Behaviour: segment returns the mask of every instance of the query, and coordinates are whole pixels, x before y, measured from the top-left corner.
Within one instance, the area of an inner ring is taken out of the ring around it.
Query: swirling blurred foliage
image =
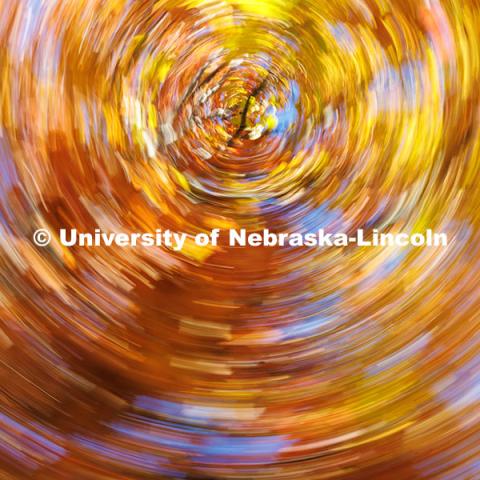
[[[2,479],[124,479],[147,478],[224,479],[480,479],[479,428],[480,131],[480,1],[473,0],[0,0],[0,462]],[[448,248],[341,248],[333,249],[196,247],[191,240],[181,253],[164,248],[63,248],[55,234],[50,249],[37,249],[29,239],[36,228],[135,232],[169,228],[190,233],[237,227],[278,231],[353,231],[358,228],[413,232],[429,228],[449,234]]]

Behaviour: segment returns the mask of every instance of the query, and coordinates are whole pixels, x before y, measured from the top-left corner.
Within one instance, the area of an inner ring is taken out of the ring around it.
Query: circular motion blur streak
[[[479,479],[480,165],[480,1],[471,0],[0,0],[0,476],[4,479],[313,479],[436,479]],[[448,248],[267,248],[197,247],[191,239],[180,252],[168,248],[62,247],[57,233],[60,228],[148,233],[162,228],[194,235],[214,228],[282,232],[344,231],[422,232],[429,228],[449,234]],[[52,232],[49,246],[41,249],[31,240],[37,230]]]

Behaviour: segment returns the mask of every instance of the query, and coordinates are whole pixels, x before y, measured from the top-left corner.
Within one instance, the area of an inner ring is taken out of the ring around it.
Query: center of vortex
[[[194,75],[185,81],[180,104],[175,110],[172,128],[175,132],[174,140],[166,145],[168,157],[185,178],[196,178],[192,185],[196,195],[209,194],[245,197],[258,188],[257,181],[262,182],[278,167],[286,164],[301,141],[298,136],[303,120],[300,110],[299,84],[292,71],[279,69],[260,55],[225,61],[222,57],[209,61]]]
[[[261,93],[265,86],[266,81],[264,80],[252,91],[236,110],[232,124],[235,128],[235,130],[230,141],[231,145],[237,139],[249,138],[253,140],[259,138],[268,127],[265,122],[262,122],[266,110],[265,103],[257,97]],[[273,126],[273,121],[269,123]]]

